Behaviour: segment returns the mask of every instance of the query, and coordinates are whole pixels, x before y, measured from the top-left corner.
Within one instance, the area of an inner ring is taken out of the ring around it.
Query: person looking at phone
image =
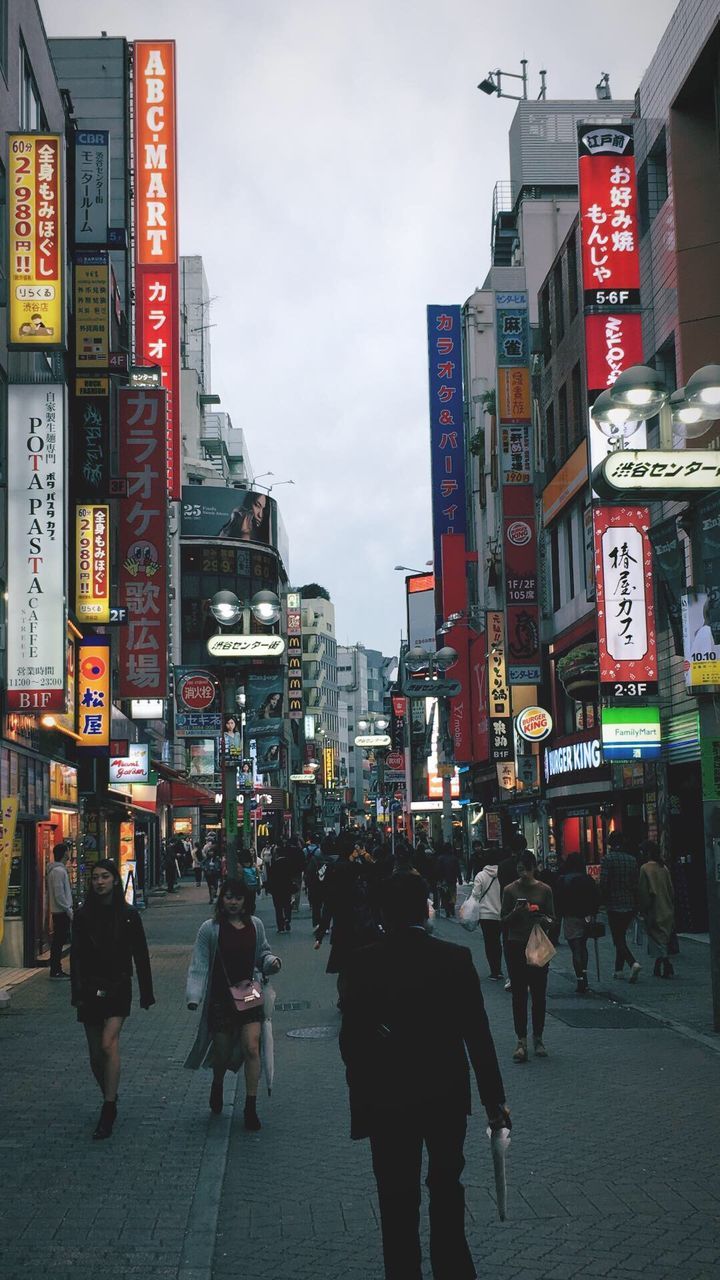
[[[533,927],[538,923],[546,930],[554,922],[554,907],[552,891],[535,876],[537,866],[535,856],[527,849],[519,854],[517,862],[518,879],[506,887],[503,893],[501,909],[501,920],[506,936],[506,958],[511,984],[514,1026],[518,1040],[512,1060],[521,1064],[528,1061],[527,1037],[528,1005],[528,991],[531,998],[534,1049],[536,1057],[547,1057],[543,1039],[546,1011],[546,998],[548,966],[539,967],[528,963],[525,952]]]

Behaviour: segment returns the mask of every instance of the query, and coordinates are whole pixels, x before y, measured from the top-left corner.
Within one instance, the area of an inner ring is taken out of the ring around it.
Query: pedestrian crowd
[[[201,842],[170,841],[164,855],[167,892],[172,893],[183,872],[206,884],[212,915],[198,929],[187,975],[186,1004],[199,1018],[185,1067],[210,1069],[209,1109],[221,1113],[226,1072],[243,1070],[245,1084],[244,1125],[253,1132],[262,1129],[256,1103],[262,1071],[272,1089],[272,1017],[275,995],[269,980],[281,970],[255,906],[259,894],[272,898],[277,934],[289,934],[305,888],[312,924],[312,944],[317,952],[329,938],[326,971],[336,977],[341,1024],[340,1045],[349,1091],[352,1138],[368,1138],[379,1200],[386,1277],[420,1277],[419,1213],[421,1152],[427,1147],[431,1259],[434,1277],[474,1277],[475,1273],[464,1230],[463,1147],[471,1105],[470,1070],[475,1078],[492,1140],[506,1139],[512,1122],[471,950],[433,937],[433,922],[439,913],[482,935],[489,979],[509,991],[516,1040],[512,1062],[529,1062],[528,1024],[535,1058],[546,1058],[545,1029],[548,970],[562,931],[572,956],[578,996],[588,993],[588,946],[606,931],[598,913],[603,905],[615,952],[614,977],[636,983],[642,969],[627,940],[630,928],[640,917],[657,978],[673,977],[670,957],[676,947],[672,879],[656,843],[644,842],[641,864],[618,832],[612,832],[596,879],[577,852],[568,855],[555,872],[539,867],[523,836],[515,836],[507,849],[486,849],[476,840],[467,867],[468,894],[457,908],[457,887],[465,882],[465,866],[451,845],[389,840],[372,830],[266,842],[258,853],[240,848],[236,873],[230,877],[214,831]],[[142,1010],[154,1005],[151,965],[140,912],[128,904],[117,867],[109,858],[94,863],[85,900],[75,909],[66,867],[68,848],[59,843],[46,876],[53,927],[49,977],[63,978],[62,955],[70,936],[71,1001],[86,1037],[90,1068],[103,1098],[93,1138],[108,1139],[117,1120],[121,1031],[131,1009],[134,971]]]

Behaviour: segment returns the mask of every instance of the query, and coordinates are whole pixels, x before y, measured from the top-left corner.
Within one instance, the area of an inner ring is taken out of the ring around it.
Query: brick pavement
[[[0,1221],[0,1276],[21,1280],[97,1280],[229,1280],[247,1274],[259,1279],[381,1280],[376,1208],[367,1143],[350,1143],[344,1078],[338,1055],[334,979],[323,973],[328,951],[313,953],[308,909],[275,944],[286,967],[275,981],[279,1002],[305,1006],[275,1013],[276,1081],[272,1099],[260,1096],[261,1134],[247,1134],[242,1127],[242,1083],[235,1112],[212,1118],[207,1108],[208,1075],[181,1070],[195,1025],[183,1002],[184,971],[197,924],[208,914],[203,892],[185,884],[177,896],[155,902],[145,914],[160,1003],[146,1015],[136,1008],[123,1033],[124,1064],[119,1121],[110,1143],[91,1142],[99,1098],[85,1061],[84,1036],[67,1004],[67,990],[42,974],[14,991],[11,1012],[0,1017],[0,1151],[6,1162]],[[480,1274],[491,1280],[560,1280],[604,1275],[612,1280],[709,1280],[720,1272],[720,1189],[716,1179],[717,1057],[708,1047],[603,999],[577,1000],[561,970],[567,961],[561,950],[551,979],[547,1041],[551,1057],[519,1068],[509,1061],[513,1045],[509,997],[494,984],[483,984],[516,1124],[510,1158],[509,1221],[498,1223],[491,1193],[491,1166],[480,1115],[472,1117],[465,1154],[471,1238]],[[438,933],[470,944],[484,975],[481,939],[442,921]],[[329,1039],[291,1039],[286,1032],[316,1025],[331,1028]],[[578,1008],[596,1026],[576,1026]],[[270,926],[271,912],[263,901],[259,910]]]

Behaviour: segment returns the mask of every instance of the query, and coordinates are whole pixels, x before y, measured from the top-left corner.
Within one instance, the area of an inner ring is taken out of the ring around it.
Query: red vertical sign
[[[179,500],[181,480],[179,443],[180,427],[180,404],[179,303],[177,293],[177,267],[137,266],[136,271],[136,357],[139,363],[158,365],[162,372],[162,384],[167,393],[166,445],[167,461],[167,486],[171,500]]]
[[[446,619],[456,612],[462,614],[462,621],[445,635],[445,644],[457,651],[458,661],[447,671],[448,677],[460,680],[461,692],[449,701],[450,735],[453,739],[455,760],[459,762],[468,762],[472,760],[472,720],[469,673],[469,652],[470,630],[467,619],[466,548],[464,534],[441,534],[442,573],[441,582],[443,615]]]
[[[125,389],[118,392],[119,410],[120,471],[128,479],[128,494],[123,504],[119,527],[119,604],[128,610],[128,626],[120,632],[119,697],[124,698],[166,697],[167,688],[168,608],[167,575],[167,487],[165,466],[166,394],[162,389]]]

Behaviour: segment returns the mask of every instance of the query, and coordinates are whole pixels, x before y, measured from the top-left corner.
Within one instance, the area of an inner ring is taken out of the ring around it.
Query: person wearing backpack
[[[573,967],[577,979],[576,994],[583,995],[588,991],[587,969],[588,965],[588,950],[587,945],[589,920],[597,915],[600,900],[599,887],[587,872],[583,856],[578,851],[568,855],[562,875],[558,877],[556,888],[558,912],[563,918],[564,933],[572,954]]]
[[[471,895],[477,902],[480,910],[479,921],[483,936],[485,952],[490,971],[490,978],[495,981],[502,981],[502,928],[500,919],[501,909],[501,892],[498,874],[497,860],[490,854],[486,859],[482,868],[475,877]]]
[[[248,891],[248,895],[252,900],[249,905],[249,909],[251,914],[255,911],[255,903],[260,884],[256,865],[253,858],[252,852],[248,850],[239,849],[240,875],[244,885]]]

